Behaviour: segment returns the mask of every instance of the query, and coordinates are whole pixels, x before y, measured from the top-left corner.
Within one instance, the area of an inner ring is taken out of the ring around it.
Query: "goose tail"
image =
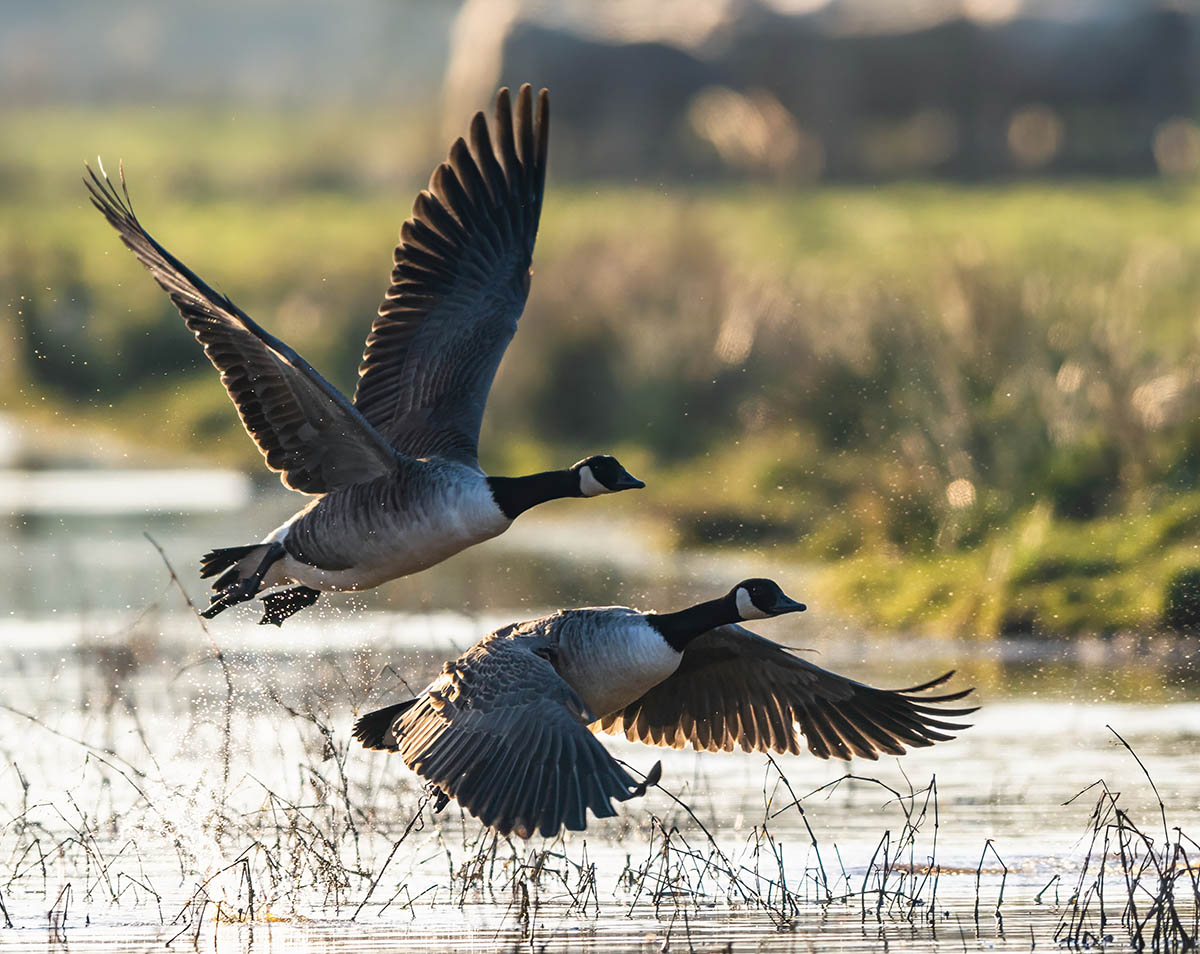
[[[353,734],[367,749],[384,749],[394,751],[398,748],[398,742],[391,732],[391,728],[396,718],[405,712],[418,701],[419,696],[369,713],[358,719],[353,728]]]
[[[244,560],[248,563],[246,576],[253,571],[252,562],[256,565],[266,553],[268,544],[247,545],[214,549],[204,554],[201,560],[201,578],[206,579],[231,569],[211,585],[214,590],[220,590],[231,584],[242,575],[236,566]],[[257,560],[246,559],[257,554]]]
[[[286,553],[283,547],[278,541],[258,544],[215,549],[205,554],[201,560],[201,576],[206,579],[221,574],[212,585],[214,592],[209,605],[200,615],[207,619],[211,619],[230,606],[252,599],[262,586],[262,582],[269,568]]]

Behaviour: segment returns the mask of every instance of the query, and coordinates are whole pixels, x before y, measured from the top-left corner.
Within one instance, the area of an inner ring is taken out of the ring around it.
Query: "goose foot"
[[[293,614],[315,603],[319,597],[321,591],[305,586],[299,586],[284,591],[267,594],[262,598],[265,608],[263,616],[259,621],[260,625],[271,624],[279,626]]]

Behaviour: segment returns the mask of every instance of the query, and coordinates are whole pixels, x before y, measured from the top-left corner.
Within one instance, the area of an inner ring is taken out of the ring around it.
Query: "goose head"
[[[778,584],[771,580],[760,578],[751,578],[738,583],[730,592],[727,597],[733,604],[741,621],[767,618],[794,612],[802,612],[806,610],[805,604],[794,600],[784,594]]]
[[[645,483],[631,475],[614,457],[603,455],[595,455],[578,462],[569,469],[578,479],[580,496],[589,497],[626,490],[645,488]]]

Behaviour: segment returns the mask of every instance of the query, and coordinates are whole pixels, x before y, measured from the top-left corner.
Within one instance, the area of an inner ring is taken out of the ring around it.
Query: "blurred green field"
[[[1200,219],[1195,185],[1144,181],[965,186],[917,184],[801,190],[708,183],[684,187],[551,181],[528,309],[493,393],[483,440],[484,465],[494,472],[534,469],[609,449],[651,483],[636,503],[675,545],[760,547],[765,560],[798,560],[820,567],[817,595],[869,624],[979,635],[1111,633],[1200,627]],[[0,360],[0,399],[48,428],[87,428],[148,456],[186,454],[260,470],[219,383],[164,296],[85,201],[81,160],[101,151],[111,173],[122,156],[142,224],[173,252],[347,389],[386,281],[398,225],[442,149],[423,116],[228,114],[213,110],[0,113],[0,285],[11,331]]]

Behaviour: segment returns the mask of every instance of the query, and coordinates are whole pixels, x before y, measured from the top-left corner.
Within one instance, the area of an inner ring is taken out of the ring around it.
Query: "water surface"
[[[978,685],[981,709],[972,728],[955,741],[875,763],[656,750],[605,738],[611,751],[641,773],[663,760],[663,785],[587,831],[555,839],[495,840],[454,806],[432,816],[414,776],[394,757],[364,751],[348,738],[355,712],[423,685],[443,661],[496,625],[562,605],[621,602],[666,607],[713,592],[750,573],[772,573],[804,597],[804,568],[762,566],[770,554],[701,556],[606,544],[632,531],[611,521],[561,524],[554,513],[420,576],[353,599],[344,596],[280,629],[256,626],[253,608],[235,609],[204,627],[185,604],[178,585],[202,601],[194,560],[207,546],[236,542],[251,517],[239,509],[204,514],[18,515],[10,519],[0,550],[8,613],[0,621],[0,898],[14,927],[0,932],[6,950],[219,949],[385,949],[404,943],[448,950],[542,949],[853,950],[1024,950],[1054,944],[1087,857],[1101,778],[1138,825],[1164,840],[1154,791],[1115,729],[1146,763],[1175,827],[1200,829],[1200,710],[1185,651],[1150,659],[1145,643],[1059,648],[1035,644],[980,645],[864,633],[821,612],[756,625],[763,634],[819,652],[817,662],[876,685],[908,685],[956,667],[955,685]],[[1120,942],[1120,879],[1112,875],[1108,921],[1086,923]],[[287,502],[275,494],[253,518],[255,534],[285,515]],[[173,583],[144,529],[162,545],[181,578]]]

